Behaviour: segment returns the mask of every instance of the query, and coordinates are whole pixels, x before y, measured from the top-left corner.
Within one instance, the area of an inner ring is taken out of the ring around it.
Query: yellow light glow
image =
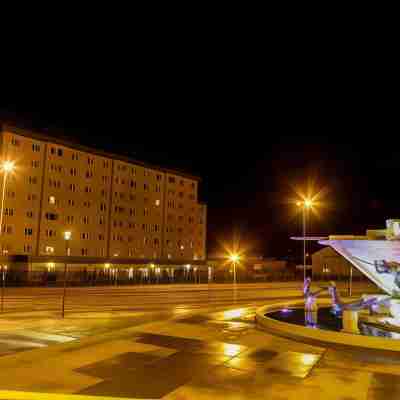
[[[240,308],[238,309],[228,310],[223,312],[223,318],[224,320],[228,320],[232,319],[239,318],[245,314],[246,309],[244,308]]]
[[[4,161],[1,166],[2,169],[7,173],[12,172],[14,170],[15,166],[14,162],[10,161]]]
[[[302,206],[302,202],[301,201],[297,201],[296,204],[298,207]]]
[[[313,201],[310,199],[306,199],[304,202],[304,206],[307,208],[309,208],[313,206]]]
[[[105,263],[104,267],[106,268],[104,269],[108,269],[110,266],[110,264],[109,263]]]
[[[72,235],[70,231],[65,231],[64,234],[64,239],[68,241],[69,240],[70,240]]]
[[[229,356],[232,357],[237,355],[242,351],[242,347],[241,346],[236,344],[224,343],[223,348],[223,353],[225,356]]]
[[[233,262],[238,262],[240,259],[239,255],[234,253],[235,254],[231,254],[229,257],[230,261]]]

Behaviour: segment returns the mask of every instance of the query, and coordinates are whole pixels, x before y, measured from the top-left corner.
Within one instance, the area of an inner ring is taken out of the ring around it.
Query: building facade
[[[47,259],[51,257],[66,256],[67,250],[71,258],[83,260],[95,259],[99,262],[113,260],[152,260],[156,263],[180,263],[206,259],[206,205],[198,202],[198,177],[150,165],[137,161],[68,143],[46,136],[8,126],[1,126],[0,131],[0,152],[2,161],[13,161],[15,168],[9,173],[0,172],[3,195],[0,245],[2,257],[23,256]],[[71,241],[65,242],[64,231],[71,231]]]
[[[330,247],[325,247],[312,254],[312,275],[314,280],[328,280],[347,279],[350,275],[350,270],[352,270],[352,274],[355,279],[361,279],[365,276],[351,265],[352,264],[343,257],[337,253]]]

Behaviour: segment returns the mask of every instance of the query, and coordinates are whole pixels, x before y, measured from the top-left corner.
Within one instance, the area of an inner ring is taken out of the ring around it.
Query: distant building
[[[363,275],[349,262],[343,257],[337,253],[330,247],[325,247],[320,250],[312,254],[312,271],[313,279],[317,280],[320,279],[338,279],[345,278],[349,277],[351,266],[353,269],[353,276],[356,278],[361,278]]]
[[[261,256],[256,256],[248,255],[242,257],[242,260],[238,264],[237,269],[238,279],[244,281],[263,281],[271,279],[284,279],[287,275],[291,275],[287,268],[287,261],[281,260],[274,258],[265,258]],[[232,268],[232,263],[226,257],[218,256],[210,256],[207,261],[209,266],[213,267],[215,279],[222,281],[229,281],[233,271]]]

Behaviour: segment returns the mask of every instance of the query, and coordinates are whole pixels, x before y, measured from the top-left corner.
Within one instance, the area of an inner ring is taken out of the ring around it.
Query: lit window
[[[158,198],[155,202],[155,204],[157,207],[160,206],[160,201]]]
[[[55,202],[55,197],[53,196],[49,196],[49,204],[55,204],[56,200]]]
[[[54,253],[54,247],[48,246],[45,247],[45,252],[50,254]]]

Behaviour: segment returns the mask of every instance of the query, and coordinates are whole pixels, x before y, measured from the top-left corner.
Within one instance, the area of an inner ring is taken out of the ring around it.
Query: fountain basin
[[[273,334],[294,340],[327,347],[336,345],[362,349],[362,348],[379,350],[400,352],[400,340],[395,339],[400,337],[399,333],[393,333],[393,338],[372,336],[367,336],[360,334],[344,332],[338,323],[336,327],[328,326],[323,326],[309,327],[299,323],[286,322],[289,318],[276,319],[277,313],[290,314],[290,309],[302,309],[304,312],[304,301],[296,301],[282,302],[264,306],[260,308],[256,311],[256,321],[259,327],[264,330]],[[318,299],[318,308],[327,308],[331,307],[331,301],[328,299]]]

